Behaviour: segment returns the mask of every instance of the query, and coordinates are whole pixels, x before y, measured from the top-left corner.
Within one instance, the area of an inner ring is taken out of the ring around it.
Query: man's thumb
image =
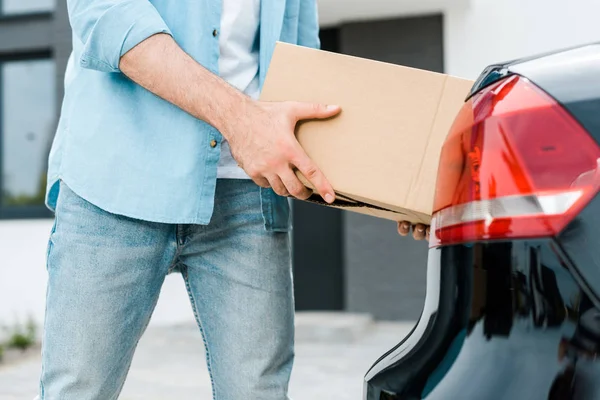
[[[319,119],[323,119],[331,117],[337,115],[341,110],[340,106],[334,105],[313,104],[309,103],[298,103],[295,109],[295,113],[298,120]]]

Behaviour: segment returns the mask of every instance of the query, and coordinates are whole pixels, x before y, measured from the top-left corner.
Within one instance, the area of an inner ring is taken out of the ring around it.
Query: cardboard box
[[[261,101],[298,101],[340,105],[343,113],[327,121],[307,121],[299,124],[296,132],[298,140],[311,158],[317,163],[336,191],[338,198],[334,206],[369,215],[398,221],[405,220],[430,224],[440,150],[453,121],[474,82],[437,73],[281,43],[277,43],[262,92]],[[317,195],[311,201],[324,203]],[[302,181],[310,187],[305,179],[299,174]]]

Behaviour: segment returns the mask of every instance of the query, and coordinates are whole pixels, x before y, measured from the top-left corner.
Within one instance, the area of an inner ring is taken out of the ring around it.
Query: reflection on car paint
[[[547,399],[552,400],[600,400],[600,367],[596,361],[600,350],[600,311],[594,303],[580,288],[567,258],[553,240],[532,242],[512,242],[463,245],[430,250],[427,299],[421,319],[412,333],[374,365],[365,377],[365,398],[369,400],[395,399],[460,400],[508,399],[515,400]]]

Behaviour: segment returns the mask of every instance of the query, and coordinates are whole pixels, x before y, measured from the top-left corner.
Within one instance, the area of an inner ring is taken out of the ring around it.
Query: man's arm
[[[83,50],[79,62],[82,67],[105,72],[119,72],[120,57],[141,42],[154,34],[161,33],[170,34],[170,30],[154,6],[147,0],[67,0],[67,4],[70,23],[74,34],[83,44]]]
[[[333,202],[335,198],[333,189],[322,173],[300,146],[294,135],[295,126],[299,120],[328,118],[340,112],[339,107],[292,102],[272,103],[252,100],[203,67],[183,51],[170,35],[170,31],[152,4],[146,0],[68,0],[69,13],[74,32],[84,44],[84,49],[80,62],[83,67],[106,72],[121,72],[138,84],[160,97],[174,104],[195,117],[205,121],[217,128],[230,143],[233,156],[250,177],[260,186],[272,188],[282,196],[292,195],[303,200],[312,194],[296,177],[293,169],[298,169],[312,184],[326,201]]]
[[[158,34],[145,40],[124,55],[121,59],[119,69],[132,80],[158,96],[176,105],[190,114],[222,130],[227,139],[235,134],[228,134],[229,126],[235,119],[239,118],[244,109],[252,106],[252,100],[200,65],[180,48],[171,36],[164,34]]]

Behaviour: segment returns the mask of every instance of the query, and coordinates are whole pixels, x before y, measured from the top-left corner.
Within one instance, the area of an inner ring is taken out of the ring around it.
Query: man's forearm
[[[140,43],[121,58],[120,65],[120,70],[136,83],[194,116],[216,127],[228,140],[230,133],[227,127],[227,121],[233,115],[239,115],[251,101],[248,97],[202,66],[194,60],[180,48],[171,36],[166,34],[157,34]]]
[[[216,127],[229,142],[233,157],[255,183],[262,187],[270,187],[281,196],[293,196],[304,200],[313,193],[305,187],[295,174],[296,169],[302,173],[325,200],[331,204],[336,197],[332,187],[318,167],[309,157],[296,139],[294,132],[298,121],[330,118],[339,113],[340,107],[296,102],[266,102],[254,101],[196,62],[179,47],[169,34],[156,34],[138,44],[120,58],[119,70],[135,82],[194,116]]]

